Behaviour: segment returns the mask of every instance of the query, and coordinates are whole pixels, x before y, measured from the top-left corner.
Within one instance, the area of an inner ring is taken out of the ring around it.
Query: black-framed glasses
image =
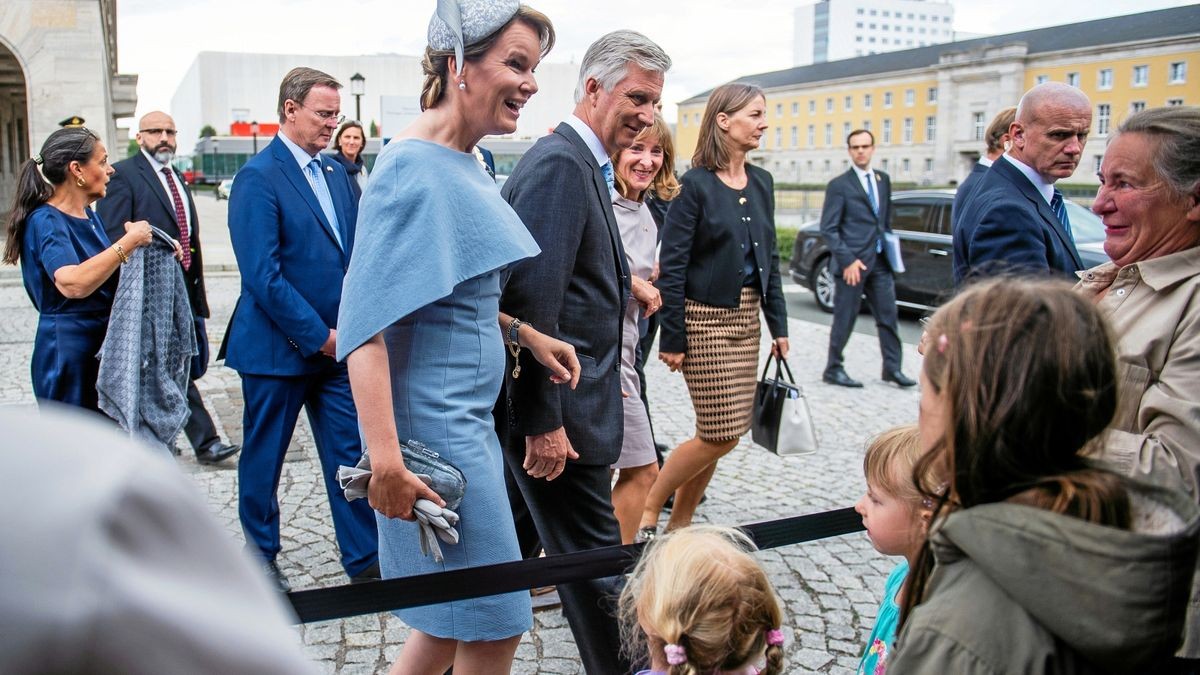
[[[162,135],[164,134],[168,137],[174,137],[178,134],[176,129],[155,128],[151,128],[147,129],[143,129],[139,130],[139,133],[154,135]]]
[[[295,103],[298,107],[310,110],[323,122],[334,120],[338,126],[347,119],[346,115],[331,111],[325,111],[309,108],[300,103]]]

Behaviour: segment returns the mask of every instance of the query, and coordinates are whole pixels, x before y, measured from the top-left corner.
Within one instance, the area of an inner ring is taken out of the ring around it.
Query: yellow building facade
[[[845,138],[852,129],[870,129],[876,140],[875,165],[899,182],[926,185],[948,184],[963,179],[984,149],[983,132],[999,109],[1016,104],[1023,92],[1042,81],[1060,81],[1079,87],[1093,103],[1092,133],[1078,171],[1067,183],[1091,184],[1108,135],[1132,110],[1167,105],[1200,105],[1200,9],[1187,7],[945,44],[743,77],[737,81],[757,83],[766,92],[769,129],[750,160],[772,172],[777,182],[822,184],[850,167]],[[709,92],[679,103],[675,140],[681,169],[690,164]]]

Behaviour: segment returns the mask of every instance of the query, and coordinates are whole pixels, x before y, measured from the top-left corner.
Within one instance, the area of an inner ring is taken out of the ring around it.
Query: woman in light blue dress
[[[521,559],[506,494],[503,461],[491,413],[503,381],[505,340],[513,339],[556,373],[555,381],[574,384],[579,374],[573,348],[499,313],[500,273],[505,266],[540,253],[536,244],[471,151],[482,135],[513,133],[522,105],[538,90],[532,71],[553,43],[553,29],[546,17],[515,2],[491,0],[442,1],[430,26],[421,116],[382,150],[360,205],[355,248],[344,284],[337,339],[339,360],[346,357],[360,424],[373,469],[368,498],[377,512],[381,569],[385,578],[402,577],[506,562]],[[442,674],[452,664],[456,672],[507,672],[522,633],[532,626],[529,593],[517,592],[398,611],[397,616],[414,629],[391,672]],[[421,553],[411,508],[418,497],[442,503],[404,464],[399,443],[412,439],[420,441],[462,470],[468,482],[459,511],[460,542],[442,547],[445,560],[439,564]],[[461,22],[461,38],[448,28]]]

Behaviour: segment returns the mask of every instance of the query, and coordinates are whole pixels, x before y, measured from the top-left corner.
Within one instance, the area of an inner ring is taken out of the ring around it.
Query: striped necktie
[[[1063,227],[1073,244],[1074,238],[1063,196],[1060,190],[1055,187],[1050,204],[1051,209]]]
[[[170,168],[164,166],[161,170],[164,175],[171,194],[180,236],[179,242],[183,253],[181,261],[184,270],[189,270],[192,262],[192,252],[187,217],[181,195],[172,176]]]

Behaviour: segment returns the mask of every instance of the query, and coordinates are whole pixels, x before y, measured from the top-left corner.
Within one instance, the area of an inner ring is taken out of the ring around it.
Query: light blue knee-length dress
[[[540,252],[536,243],[473,155],[422,140],[408,139],[390,142],[379,156],[361,203],[349,269],[344,280],[337,338],[339,360],[381,332],[387,345],[398,441],[418,440],[457,466],[466,475],[467,487],[459,512],[460,543],[441,545],[445,561],[438,563],[420,553],[417,524],[378,515],[380,565],[385,578],[406,577],[521,559],[505,487],[504,463],[491,414],[505,377],[504,346],[498,322],[501,269]],[[436,637],[468,641],[497,640],[516,636],[532,628],[532,610],[528,592],[517,592],[397,611],[397,616],[413,628]]]

